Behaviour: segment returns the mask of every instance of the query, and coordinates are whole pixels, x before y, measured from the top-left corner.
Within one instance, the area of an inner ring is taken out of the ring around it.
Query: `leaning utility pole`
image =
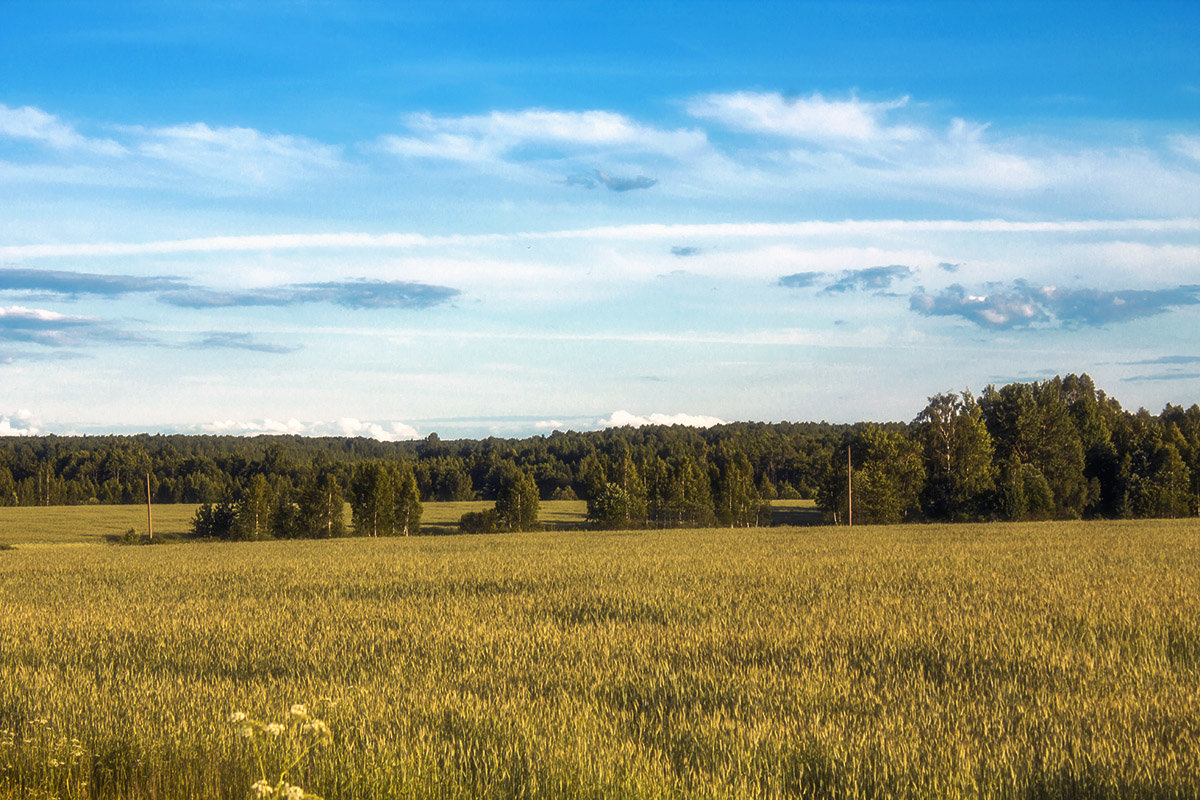
[[[153,538],[152,516],[151,507],[151,490],[150,475],[149,471],[146,475],[147,507],[148,537],[151,541]]]
[[[848,527],[852,527],[853,522],[852,509],[852,471],[851,448],[848,444],[847,451],[847,467],[848,465],[847,482],[848,511],[847,518]]]

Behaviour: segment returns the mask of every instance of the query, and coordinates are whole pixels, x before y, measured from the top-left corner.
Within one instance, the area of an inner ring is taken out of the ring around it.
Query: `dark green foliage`
[[[855,454],[856,520],[1001,519],[1195,515],[1200,505],[1200,406],[1167,406],[1160,415],[1126,412],[1082,374],[1047,381],[986,388],[977,401],[968,393],[935,395],[911,425],[850,426],[821,423],[733,423],[702,430],[681,426],[651,426],[578,433],[557,431],[543,438],[442,441],[434,434],[420,442],[387,442],[348,438],[168,436],[0,437],[0,505],[58,505],[145,502],[147,473],[154,503],[186,502],[235,508],[235,521],[228,537],[338,535],[344,528],[336,515],[325,512],[323,526],[307,518],[318,511],[314,474],[349,490],[356,533],[381,536],[418,531],[421,500],[499,499],[504,475],[516,468],[534,481],[540,499],[585,498],[594,524],[620,528],[755,524],[766,498],[816,498],[831,518],[845,521],[845,445],[862,444],[864,455]],[[362,476],[373,464],[400,472],[380,472],[378,486]]]
[[[865,423],[851,433],[834,453],[828,478],[818,499],[818,504],[838,522],[847,522],[852,491],[853,522],[857,524],[896,523],[910,519],[919,513],[919,499],[925,480],[924,461],[917,445],[902,428],[888,428],[872,423]],[[847,484],[847,467],[852,468],[852,484]],[[847,465],[847,450],[852,463]]]
[[[1017,521],[1025,519],[1028,511],[1025,488],[1025,476],[1023,466],[1015,453],[1011,453],[1000,462],[998,483],[995,499],[994,512],[999,519],[1009,521]]]
[[[657,527],[706,527],[713,523],[715,516],[710,480],[705,467],[688,456],[678,456],[668,463],[661,458],[655,458],[647,467],[646,487],[647,495],[647,522]]]
[[[571,486],[564,486],[556,489],[551,493],[548,499],[555,501],[576,501],[579,499],[575,492]]]
[[[607,529],[620,529],[634,527],[635,518],[631,511],[631,502],[628,494],[619,484],[607,483],[587,501],[587,519],[597,527]]]
[[[465,534],[496,533],[498,529],[496,512],[494,508],[476,512],[468,512],[462,515],[459,525],[460,531]]]
[[[1084,474],[1084,454],[1082,440],[1067,403],[1068,396],[1063,389],[1063,381],[1056,379],[1040,383],[1007,385],[998,390],[989,386],[980,401],[987,428],[995,443],[997,454],[1003,458],[1013,453],[1025,464],[1031,465],[1042,474],[1053,495],[1053,515],[1058,518],[1079,518],[1089,504],[1088,482]]]
[[[314,475],[306,484],[299,496],[297,506],[296,523],[290,535],[297,538],[332,538],[344,536],[346,532],[344,519],[345,499],[340,483],[331,472],[322,472]]]
[[[953,393],[934,395],[916,420],[917,436],[923,451],[926,481],[921,497],[922,510],[927,518],[943,520],[965,520],[979,517],[987,507],[995,488],[992,439],[984,423],[980,406],[968,391],[960,395]]]
[[[494,511],[497,529],[504,531],[533,531],[542,528],[538,522],[539,506],[538,489],[533,479],[522,470],[515,468],[508,468],[501,478]]]
[[[714,493],[716,518],[721,525],[732,527],[746,527],[759,524],[763,505],[754,481],[752,468],[746,455],[727,446],[717,448],[714,467]]]
[[[193,535],[203,538],[232,539],[237,519],[237,509],[232,503],[207,503],[199,506],[193,519],[192,526]]]
[[[233,534],[236,539],[256,540],[266,538],[271,534],[271,513],[275,504],[272,491],[266,477],[260,474],[252,477],[247,488],[237,505]]]

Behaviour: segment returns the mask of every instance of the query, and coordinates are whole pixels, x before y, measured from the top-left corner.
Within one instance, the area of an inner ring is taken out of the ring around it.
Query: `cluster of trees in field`
[[[1200,511],[1200,407],[1167,406],[1161,414],[1125,412],[1085,375],[987,388],[978,398],[967,392],[936,395],[910,425],[859,424],[846,431],[818,493],[818,504],[837,520],[847,518],[851,496],[854,522],[897,522],[910,519],[947,520],[1000,520],[1193,516]]]
[[[19,437],[0,439],[0,506],[144,502],[148,484],[154,503],[205,503],[210,529],[246,537],[339,535],[338,521],[318,513],[319,496],[328,508],[338,494],[354,508],[354,530],[379,535],[416,529],[394,497],[434,500],[506,499],[499,508],[463,521],[470,530],[511,530],[529,526],[527,498],[587,500],[590,521],[601,527],[752,525],[765,522],[768,502],[778,498],[814,498],[832,521],[847,521],[847,490],[853,493],[853,522],[1196,515],[1200,491],[1200,407],[1167,406],[1160,414],[1126,411],[1083,375],[989,388],[977,397],[967,392],[935,395],[911,423],[735,423],[703,429],[667,425],[552,434],[521,439],[441,440],[434,434],[421,441],[391,443],[359,438],[169,436]]]
[[[368,536],[408,535],[419,532],[422,506],[411,466],[406,462],[373,461],[356,464],[346,486],[328,463],[318,463],[297,489],[278,477],[258,473],[251,477],[245,489],[218,502],[200,504],[193,521],[193,534],[206,538],[252,540],[267,538],[333,538],[348,535],[344,515],[347,500],[351,506],[354,534]]]

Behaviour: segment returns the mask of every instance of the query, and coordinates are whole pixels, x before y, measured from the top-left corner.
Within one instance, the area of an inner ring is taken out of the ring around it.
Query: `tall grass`
[[[331,742],[308,753],[285,779],[328,798],[728,798],[837,797],[1195,798],[1200,790],[1200,522],[1162,522],[533,534],[499,536],[178,545],[154,548],[20,548],[0,555],[0,733],[0,796],[245,798],[264,772],[230,714],[284,723],[293,704],[305,703],[329,725]]]
[[[18,545],[24,543],[60,544],[77,543],[98,543],[121,537],[130,527],[143,536],[147,533],[147,509],[144,505],[104,505],[27,507],[0,507],[0,541]],[[178,537],[191,531],[191,522],[197,507],[193,504],[175,504],[171,505],[155,505],[152,510],[155,536]]]

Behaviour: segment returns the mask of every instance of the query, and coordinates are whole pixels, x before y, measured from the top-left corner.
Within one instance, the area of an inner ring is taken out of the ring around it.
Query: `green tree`
[[[251,479],[246,490],[236,506],[236,519],[233,531],[233,535],[240,539],[256,540],[268,537],[271,527],[271,513],[274,502],[268,481],[262,474],[255,474]]]
[[[539,507],[539,499],[537,485],[529,475],[515,466],[510,466],[501,478],[495,509],[496,525],[502,531],[526,531],[539,530],[541,526],[538,521]]]
[[[1089,501],[1088,482],[1084,474],[1084,456],[1082,442],[1064,395],[1062,380],[1056,379],[1040,383],[1007,385],[998,390],[989,385],[980,401],[984,419],[1001,458],[1015,453],[1021,462],[1032,466],[1042,474],[1053,496],[1053,516],[1060,518],[1076,518],[1081,516]]]
[[[716,519],[722,525],[730,527],[746,527],[759,524],[762,502],[754,482],[752,469],[745,452],[735,451],[731,445],[723,443],[718,447],[715,459],[714,499]]]
[[[400,534],[407,536],[420,531],[420,522],[423,510],[413,469],[406,461],[390,468],[388,486],[390,494],[389,520],[391,527],[389,532],[393,535]]]
[[[622,529],[629,528],[631,519],[630,506],[630,500],[628,494],[620,485],[613,483],[606,483],[603,488],[587,500],[587,517],[590,522],[597,527],[607,529]]]
[[[13,506],[17,504],[17,485],[10,470],[6,467],[0,466],[0,506]]]
[[[237,510],[235,505],[223,502],[221,503],[209,503],[203,504],[198,507],[192,520],[192,535],[202,538],[229,539],[233,537],[237,522]]]
[[[1173,518],[1188,516],[1191,512],[1190,471],[1173,443],[1163,442],[1162,427],[1156,421],[1150,424],[1141,438],[1138,449],[1125,457],[1123,473],[1127,487],[1127,510],[1132,516]]]
[[[328,470],[314,474],[301,493],[297,506],[298,526],[298,535],[305,538],[331,538],[344,536],[346,532],[344,519],[345,499],[341,486],[335,475]]]
[[[354,530],[359,535],[377,537],[381,531],[386,533],[393,527],[392,514],[392,480],[387,467],[378,461],[373,461],[359,466],[355,471],[350,487],[350,500]]]
[[[689,453],[672,458],[669,463],[657,456],[647,465],[645,482],[647,497],[647,522],[660,527],[677,527],[684,526],[703,527],[711,525],[714,520],[714,507],[709,477],[706,470]]]
[[[1015,453],[1011,453],[1002,460],[999,467],[999,477],[996,496],[995,511],[1003,520],[1016,521],[1025,519],[1028,509],[1025,491],[1025,476],[1023,466]]]
[[[993,470],[993,445],[982,416],[981,408],[969,391],[960,395],[955,393],[939,394],[929,398],[929,403],[915,421],[918,437],[922,447],[926,479],[921,498],[922,511],[931,519],[958,520],[977,518],[986,510],[995,486]]]
[[[919,511],[919,501],[925,478],[923,457],[917,445],[900,431],[885,429],[876,423],[866,423],[858,427],[843,440],[843,445],[835,450],[826,479],[818,496],[818,505],[837,520],[844,521],[848,518],[847,448],[850,452],[853,485],[853,522],[867,524],[901,523]]]

